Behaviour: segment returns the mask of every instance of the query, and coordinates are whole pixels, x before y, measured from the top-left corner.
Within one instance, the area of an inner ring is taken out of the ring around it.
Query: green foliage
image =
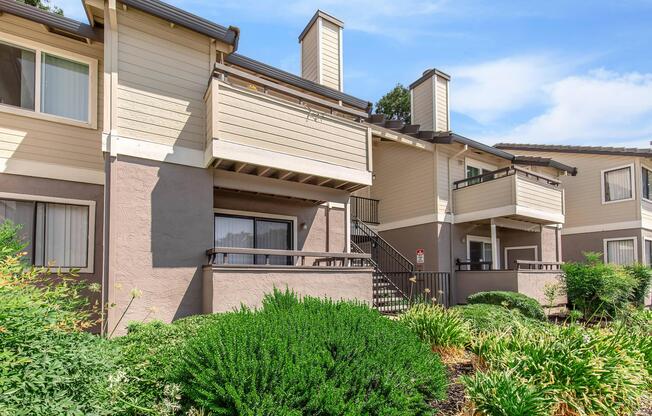
[[[50,0],[17,0],[18,2],[30,5],[46,11],[54,13],[63,16],[63,10],[59,7],[55,5],[52,5]]]
[[[585,253],[586,263],[567,263],[563,265],[564,280],[569,302],[573,308],[579,309],[587,320],[597,316],[607,316],[614,317],[618,311],[623,309],[632,297],[639,282],[631,274],[626,272],[622,267],[610,264],[604,264],[600,258],[600,254],[592,253]]]
[[[501,306],[486,304],[474,304],[455,307],[461,314],[461,315],[470,325],[475,334],[489,333],[511,331],[521,326],[538,326],[542,325],[541,321],[528,318],[515,309],[510,310]]]
[[[409,124],[411,120],[410,107],[410,94],[409,90],[399,83],[391,91],[386,94],[376,103],[375,110],[376,114],[384,114],[388,119],[405,121],[404,122]]]
[[[22,227],[19,225],[15,225],[11,220],[4,220],[0,225],[0,260],[3,260],[11,256],[16,256],[26,248],[27,244],[21,241],[18,235],[19,232]]]
[[[489,371],[477,373],[473,376],[460,378],[466,387],[466,394],[472,398],[476,413],[489,416],[550,416],[551,399],[545,394],[543,389],[536,388],[528,384],[510,372]]]
[[[178,379],[184,380],[183,390],[194,404],[219,415],[291,415],[314,414],[328,415],[357,414],[429,414],[426,398],[442,397],[446,384],[444,370],[438,357],[405,326],[381,316],[366,306],[345,302],[335,302],[306,297],[299,301],[293,293],[276,293],[267,297],[261,311],[243,310],[225,315],[203,328],[183,353],[184,365]]]
[[[433,347],[442,348],[464,348],[469,342],[471,337],[469,324],[465,321],[459,311],[455,309],[446,309],[439,305],[417,304],[401,315],[399,320],[420,337],[425,342]]]
[[[469,304],[483,304],[500,305],[510,309],[518,309],[524,316],[540,320],[545,320],[546,316],[542,307],[537,300],[516,292],[502,291],[491,291],[487,292],[480,292],[470,295],[467,300]]]
[[[649,294],[652,282],[652,269],[646,265],[640,264],[637,264],[625,267],[625,271],[637,282],[631,295],[630,299],[636,306],[643,306],[645,298]]]

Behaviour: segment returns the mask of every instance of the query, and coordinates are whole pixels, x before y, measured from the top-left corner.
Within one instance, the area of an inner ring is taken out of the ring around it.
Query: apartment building
[[[583,252],[601,252],[605,262],[625,265],[637,262],[652,265],[652,203],[650,197],[650,185],[652,178],[652,151],[647,149],[581,146],[518,144],[501,143],[495,147],[521,155],[535,155],[545,157],[551,157],[578,167],[579,175],[560,178],[566,191],[566,221],[561,231],[563,243],[563,257],[565,261],[583,261]]]

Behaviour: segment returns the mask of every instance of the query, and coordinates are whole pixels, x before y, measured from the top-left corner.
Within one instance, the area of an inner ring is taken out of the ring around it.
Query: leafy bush
[[[469,304],[483,304],[500,305],[510,309],[518,309],[524,316],[545,321],[546,316],[542,306],[534,299],[520,293],[505,291],[490,291],[488,292],[480,292],[470,295],[467,300]]]
[[[636,306],[643,306],[646,297],[650,292],[652,281],[652,269],[646,265],[640,264],[636,264],[631,266],[626,266],[625,270],[630,276],[634,278],[637,283],[632,292],[630,299]]]
[[[545,395],[544,390],[529,385],[510,372],[489,371],[485,373],[481,372],[469,377],[461,377],[462,381],[465,385],[467,394],[472,400],[475,414],[491,416],[550,416],[551,399]]]
[[[615,316],[618,311],[623,309],[631,298],[638,284],[637,280],[630,274],[625,271],[622,267],[610,264],[604,264],[601,260],[599,254],[591,253],[585,253],[587,263],[567,263],[563,265],[564,277],[569,302],[571,306],[582,311],[585,319],[590,319],[595,316]]]
[[[19,239],[18,233],[22,227],[19,225],[15,225],[11,220],[4,220],[0,225],[0,260],[3,260],[10,256],[15,256],[25,249],[27,245]]]
[[[463,348],[470,340],[470,329],[468,324],[463,318],[458,310],[454,309],[446,309],[439,305],[417,304],[401,315],[399,319],[404,324],[424,341],[436,349],[459,348]]]
[[[540,321],[525,317],[522,313],[515,309],[510,310],[501,306],[485,304],[473,304],[469,305],[458,306],[454,308],[460,312],[462,317],[468,322],[472,330],[476,334],[510,331],[524,325],[530,326],[543,324]]]
[[[331,415],[352,414],[430,414],[426,398],[442,398],[446,383],[444,370],[438,357],[405,326],[384,317],[365,306],[346,302],[333,302],[307,297],[299,301],[294,294],[276,292],[266,298],[262,310],[256,312],[245,310],[228,314],[204,327],[183,354],[184,365],[178,379],[184,380],[183,390],[193,403],[217,414],[264,415],[290,415],[313,414]]]

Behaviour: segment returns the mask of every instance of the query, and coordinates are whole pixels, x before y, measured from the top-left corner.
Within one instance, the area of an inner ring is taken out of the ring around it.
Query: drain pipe
[[[449,305],[453,304],[454,297],[452,288],[455,287],[453,283],[454,271],[453,236],[454,211],[453,202],[453,193],[452,170],[452,163],[457,160],[457,158],[461,156],[468,151],[468,145],[464,145],[462,150],[452,156],[448,160],[448,173],[447,171],[448,179],[448,203],[450,219],[449,242],[449,252],[450,260],[449,258],[451,272],[450,273],[451,278],[449,294]]]

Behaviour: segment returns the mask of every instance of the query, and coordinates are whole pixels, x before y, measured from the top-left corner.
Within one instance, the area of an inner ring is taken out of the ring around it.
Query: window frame
[[[648,258],[648,253],[646,249],[646,242],[648,242],[649,241],[652,245],[652,237],[643,237],[643,241],[642,250],[643,250],[642,261],[643,264],[649,267],[652,267],[652,265],[650,265],[650,262],[652,262],[652,258]]]
[[[0,199],[39,203],[52,203],[72,205],[83,206],[88,206],[88,217],[87,250],[87,264],[85,268],[58,267],[52,268],[64,272],[69,272],[72,270],[78,270],[79,273],[90,274],[94,273],[94,258],[96,217],[95,219],[96,207],[96,202],[91,200],[83,200],[35,195],[0,192]],[[35,251],[35,242],[32,242]]]
[[[636,200],[636,187],[635,170],[634,163],[629,164],[605,169],[601,170],[601,200],[603,205],[609,204],[620,203],[629,201]],[[631,196],[630,198],[608,201],[606,199],[606,188],[605,177],[606,173],[623,169],[629,168],[630,172]]]
[[[621,237],[607,238],[603,239],[603,262],[606,264],[610,264],[608,257],[607,259],[608,253],[607,247],[609,242],[614,241],[633,241],[634,245],[633,244],[634,250],[634,263],[639,263],[638,246],[638,240],[637,236],[632,236],[630,237]],[[615,262],[611,264],[616,264]]]
[[[643,172],[646,170],[651,173],[652,173],[652,168],[642,163],[641,164],[641,198],[642,200],[647,202],[652,203],[652,191],[649,199],[643,196],[644,189],[643,186]]]
[[[496,165],[495,165],[472,158],[468,157],[465,157],[464,162],[464,175],[465,179],[469,178],[467,175],[469,166],[473,167],[478,168],[482,171],[484,169],[491,171],[494,171],[498,169]]]
[[[0,104],[0,112],[39,119],[49,121],[81,127],[95,129],[97,128],[97,109],[98,105],[97,101],[98,77],[98,60],[93,58],[76,53],[5,33],[0,31],[0,42],[19,48],[30,50],[35,53],[35,74],[34,97],[34,110],[27,109],[6,104]],[[88,120],[82,121],[74,119],[41,112],[41,82],[42,60],[41,58],[43,53],[89,66],[89,75]]]
[[[466,235],[466,256],[467,260],[470,260],[470,242],[478,242],[492,244],[491,237],[478,236],[474,235]],[[499,238],[496,238],[497,247],[496,250],[497,255],[496,264],[496,269],[499,270],[501,269],[500,247],[501,247]]]

